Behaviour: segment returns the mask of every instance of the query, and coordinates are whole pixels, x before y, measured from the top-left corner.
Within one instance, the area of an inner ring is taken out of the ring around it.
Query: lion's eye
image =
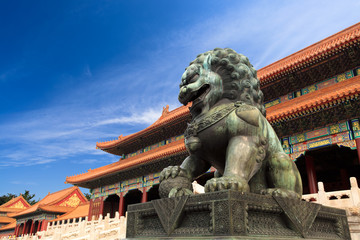
[[[188,78],[187,82],[189,83],[193,83],[194,82],[199,78],[199,74],[195,73],[197,74],[195,74],[189,78]]]

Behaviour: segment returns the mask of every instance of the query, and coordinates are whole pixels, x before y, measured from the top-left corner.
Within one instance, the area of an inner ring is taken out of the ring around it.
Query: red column
[[[17,224],[16,237],[18,237],[20,233],[19,234],[20,228],[20,223],[18,226]]]
[[[88,216],[88,220],[91,221],[92,216],[93,204],[93,199],[90,199],[90,203]]]
[[[42,222],[41,232],[42,231],[46,231],[47,227],[48,220],[45,220],[45,218]]]
[[[21,229],[21,224],[18,225],[17,236],[16,234],[17,237],[21,235],[21,231],[20,233]]]
[[[103,214],[104,204],[104,198],[106,197],[102,197],[101,200],[99,213],[98,218],[100,214],[102,215]]]
[[[19,227],[17,224],[14,230],[14,236],[17,236],[18,227]]]
[[[39,231],[40,231],[42,223],[42,221],[38,221],[37,233]]]
[[[24,223],[21,235],[24,235],[25,233],[26,226],[26,222],[24,222]]]
[[[310,157],[312,156],[305,155],[305,161],[307,174],[308,178],[308,182],[309,186],[310,194],[316,193],[318,192],[317,185],[317,181],[316,174],[314,166],[314,158]]]
[[[356,138],[355,140],[357,149],[358,158],[359,164],[360,162],[360,138]]]
[[[124,199],[123,192],[120,193],[119,208],[119,216],[124,216]]]
[[[143,203],[147,202],[147,194],[146,187],[143,187],[142,198],[141,203]]]
[[[29,235],[33,233],[34,227],[34,221],[32,221],[31,227],[29,233]]]

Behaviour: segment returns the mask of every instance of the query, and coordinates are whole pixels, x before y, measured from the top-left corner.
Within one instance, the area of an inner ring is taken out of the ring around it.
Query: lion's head
[[[260,89],[260,85],[256,75],[256,71],[245,56],[237,53],[233,50],[228,48],[223,49],[219,48],[215,48],[214,50],[198,55],[196,59],[190,63],[183,75],[180,86],[179,101],[185,105],[189,102],[193,102],[193,108],[211,107],[222,99],[226,98],[233,102],[242,101],[250,105],[256,106],[265,117],[266,112],[263,103],[263,94]]]

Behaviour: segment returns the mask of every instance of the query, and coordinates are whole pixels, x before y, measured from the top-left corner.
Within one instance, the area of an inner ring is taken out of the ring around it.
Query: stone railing
[[[352,208],[356,208],[360,207],[360,190],[358,186],[356,178],[352,177],[350,180],[351,187],[350,190],[346,190],[330,192],[325,192],[324,186],[322,182],[318,182],[318,193],[312,194],[303,195],[303,200],[320,204],[327,206],[332,207],[347,209]]]
[[[96,220],[88,221],[87,216],[84,220],[77,222],[73,219],[72,223],[66,223],[62,221],[48,223],[47,229],[46,231],[38,232],[34,235],[30,236],[26,235],[21,237],[15,238],[4,237],[0,239],[1,240],[15,239],[18,240],[37,240],[41,238],[41,240],[76,240],[119,239],[125,239],[126,235],[126,217],[119,217],[119,213],[117,211],[114,218],[110,218],[108,214],[104,219],[102,215]],[[321,204],[326,206],[346,209],[352,240],[360,240],[360,191],[356,179],[352,177],[350,181],[351,186],[350,190],[329,192],[325,192],[324,186],[322,182],[318,182],[319,193],[303,195],[302,199],[305,201]],[[204,192],[203,187],[195,182],[193,184],[195,194]]]
[[[37,239],[46,240],[94,240],[101,239],[108,240],[125,239],[126,235],[126,217],[123,216],[119,217],[119,213],[117,211],[114,218],[110,218],[109,213],[104,219],[101,214],[97,220],[88,221],[87,216],[85,220],[78,222],[73,221],[72,223],[64,223],[64,221],[54,222],[48,223],[47,229],[46,231],[38,232],[33,235],[25,235],[20,237],[14,238],[16,237],[10,238],[8,237],[0,238],[0,240],[16,239],[17,240],[39,240]]]
[[[340,208],[346,210],[352,240],[360,240],[360,190],[356,178],[350,178],[350,183],[351,187],[350,190],[337,191],[331,192],[325,192],[324,186],[322,182],[318,182],[318,193],[312,194],[303,195],[303,200],[320,204],[331,207]]]

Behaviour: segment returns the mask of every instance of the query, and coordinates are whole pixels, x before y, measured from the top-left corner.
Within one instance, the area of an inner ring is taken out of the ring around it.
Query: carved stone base
[[[237,192],[229,190],[225,191],[173,198],[160,199],[146,203],[129,205],[127,216],[127,238],[147,238],[156,239],[179,238],[234,239],[351,239],[345,211],[299,200]]]

